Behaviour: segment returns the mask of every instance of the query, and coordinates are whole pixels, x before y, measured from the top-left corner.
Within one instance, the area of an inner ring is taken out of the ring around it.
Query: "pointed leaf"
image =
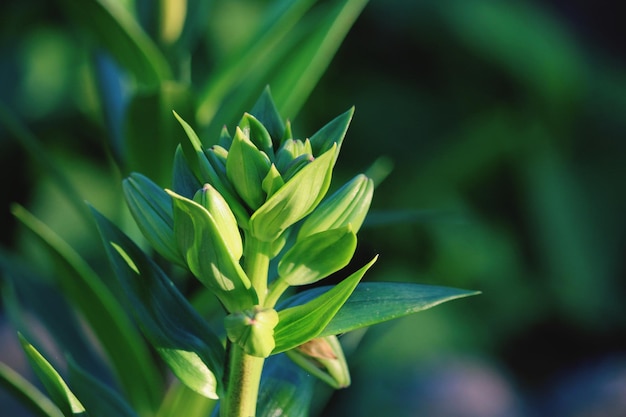
[[[15,205],[12,212],[43,242],[58,262],[62,270],[56,275],[64,293],[82,313],[110,359],[118,379],[131,400],[135,409],[145,412],[152,410],[157,401],[160,382],[160,378],[155,369],[146,346],[141,336],[127,315],[124,309],[111,290],[102,282],[100,278],[78,254],[45,225],[22,207]]]
[[[354,106],[329,122],[309,138],[315,155],[318,155],[326,151],[332,147],[335,142],[337,144],[338,152],[341,148],[342,143],[344,139],[351,121],[354,114]]]
[[[373,260],[325,293],[302,304],[287,308],[279,311],[279,321],[274,333],[276,344],[274,353],[282,352],[299,346],[320,335],[337,312],[350,296],[352,292],[366,272],[377,261],[377,255]]]
[[[118,228],[94,209],[94,213],[108,257],[124,290],[129,308],[133,311],[134,317],[146,337],[180,380],[199,393],[210,398],[217,398],[218,392],[219,377],[222,373],[224,350],[221,342],[208,326],[206,322],[193,308],[159,267],[149,258]]]
[[[61,376],[36,348],[32,345],[19,333],[20,342],[29,362],[35,373],[43,385],[53,401],[66,417],[79,416],[88,416],[84,407],[69,388]]]
[[[250,111],[250,114],[254,116],[266,128],[269,133],[273,143],[280,143],[285,132],[285,126],[281,117],[273,101],[271,94],[270,87],[266,86],[261,95]]]
[[[43,417],[63,417],[63,413],[59,409],[52,401],[35,386],[26,379],[5,364],[0,361],[0,385],[6,389],[25,406],[38,416]]]
[[[172,189],[178,194],[188,198],[193,198],[194,194],[203,186],[194,175],[190,168],[186,159],[183,154],[182,147],[179,145],[176,150],[174,159],[174,163],[172,185]]]
[[[472,291],[448,287],[409,283],[379,282],[368,282],[359,284],[349,298],[319,335],[324,336],[343,333],[419,312],[449,301],[469,296],[480,294],[480,291]],[[323,286],[304,291],[295,295],[281,303],[279,308],[284,308],[309,302],[331,290],[331,286]]]

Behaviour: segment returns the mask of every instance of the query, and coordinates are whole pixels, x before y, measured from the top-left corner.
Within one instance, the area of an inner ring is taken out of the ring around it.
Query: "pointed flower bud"
[[[373,181],[364,175],[360,174],[344,185],[329,197],[322,201],[316,209],[306,218],[301,227],[298,234],[298,239],[326,230],[342,227],[350,223],[354,232],[357,233],[365,218],[370,206],[373,194],[374,186]]]
[[[260,150],[273,159],[273,143],[270,134],[264,125],[255,117],[249,113],[245,113],[240,122],[239,127],[252,143]]]
[[[268,357],[275,347],[274,334],[274,329],[279,320],[278,314],[274,309],[268,308],[262,308],[258,305],[250,309],[230,314],[224,320],[225,327],[228,339],[242,348],[249,355],[260,357]]]
[[[228,157],[226,161],[226,173],[228,178],[240,197],[251,209],[255,210],[265,202],[266,196],[262,188],[262,183],[267,174],[270,169],[271,163],[267,155],[256,147],[238,127],[228,153]]]
[[[193,201],[167,190],[173,201],[174,225],[174,232],[176,241],[190,271],[208,288],[216,295],[228,311],[239,311],[257,303],[258,299],[249,279],[233,254],[238,254],[237,243],[233,243],[234,237],[225,237],[219,226],[228,222],[227,215],[223,215],[220,221],[203,206]],[[205,200],[211,200],[210,196]]]
[[[171,198],[163,189],[146,177],[137,173],[133,173],[123,181],[123,187],[124,195],[131,213],[143,235],[157,252],[166,259],[179,265],[185,264],[182,256],[179,251],[174,238],[172,203]]]
[[[202,189],[195,194],[193,200],[205,208],[213,218],[222,238],[227,248],[231,253],[234,259],[239,260],[243,254],[243,245],[235,217],[227,203],[218,191],[209,184],[205,184]]]
[[[332,147],[331,149],[304,167],[271,196],[265,203],[254,212],[250,219],[249,228],[253,236],[262,241],[271,242],[278,238],[284,230],[309,214],[319,203],[327,191],[330,184],[335,157],[336,147]]]
[[[288,285],[305,285],[314,283],[345,267],[351,259],[356,249],[357,243],[357,238],[350,225],[341,228],[328,230],[311,235],[297,241],[284,255],[278,264],[279,279],[284,279]]]
[[[291,359],[305,370],[324,381],[333,388],[338,389],[347,387],[351,384],[351,379],[348,366],[340,343],[337,336],[332,335],[330,336],[316,338],[296,348],[286,352]]]

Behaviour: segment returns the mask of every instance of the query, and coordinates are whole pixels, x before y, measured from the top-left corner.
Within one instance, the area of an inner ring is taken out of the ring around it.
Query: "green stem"
[[[245,241],[244,269],[257,293],[259,300],[259,305],[263,305],[267,292],[268,271],[270,258],[271,243],[261,241],[248,235]]]
[[[265,359],[245,354],[243,349],[236,345],[231,345],[228,371],[226,385],[226,395],[222,402],[220,410],[220,417],[254,417],[256,413],[257,400],[263,366]]]

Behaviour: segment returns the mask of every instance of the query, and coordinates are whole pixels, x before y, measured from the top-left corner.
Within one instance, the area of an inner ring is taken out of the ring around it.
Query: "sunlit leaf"
[[[0,361],[0,386],[4,387],[9,392],[30,410],[38,416],[43,417],[63,417],[63,414],[57,406],[44,394],[35,386],[26,379],[5,364]]]
[[[305,303],[279,310],[279,322],[275,330],[275,336],[276,346],[273,353],[282,352],[303,344],[312,339],[318,337],[349,297],[363,276],[378,258],[376,256],[373,260],[332,288],[315,298],[307,300]]]
[[[79,416],[88,416],[84,407],[69,388],[61,376],[41,353],[20,334],[19,335],[20,342],[29,362],[35,373],[47,391],[51,399],[66,417]]]

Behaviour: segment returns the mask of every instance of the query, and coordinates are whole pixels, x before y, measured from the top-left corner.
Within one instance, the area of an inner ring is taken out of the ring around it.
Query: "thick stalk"
[[[220,417],[254,417],[256,414],[256,408],[262,370],[265,359],[245,354],[242,348],[236,345],[231,345],[228,372],[227,380],[226,397],[223,399],[220,410]]]
[[[235,344],[231,344],[228,360],[228,365],[226,379],[226,392],[220,408],[220,417],[254,417],[256,413],[257,400],[263,366],[265,359],[260,357],[253,356],[246,354],[242,348]],[[263,305],[266,296],[271,243],[263,242],[246,235],[244,253],[244,269],[257,293],[259,300],[259,305]]]
[[[267,292],[268,271],[270,258],[271,243],[260,241],[252,237],[247,236],[245,241],[244,256],[244,269],[257,293],[259,300],[259,305],[263,305]]]

